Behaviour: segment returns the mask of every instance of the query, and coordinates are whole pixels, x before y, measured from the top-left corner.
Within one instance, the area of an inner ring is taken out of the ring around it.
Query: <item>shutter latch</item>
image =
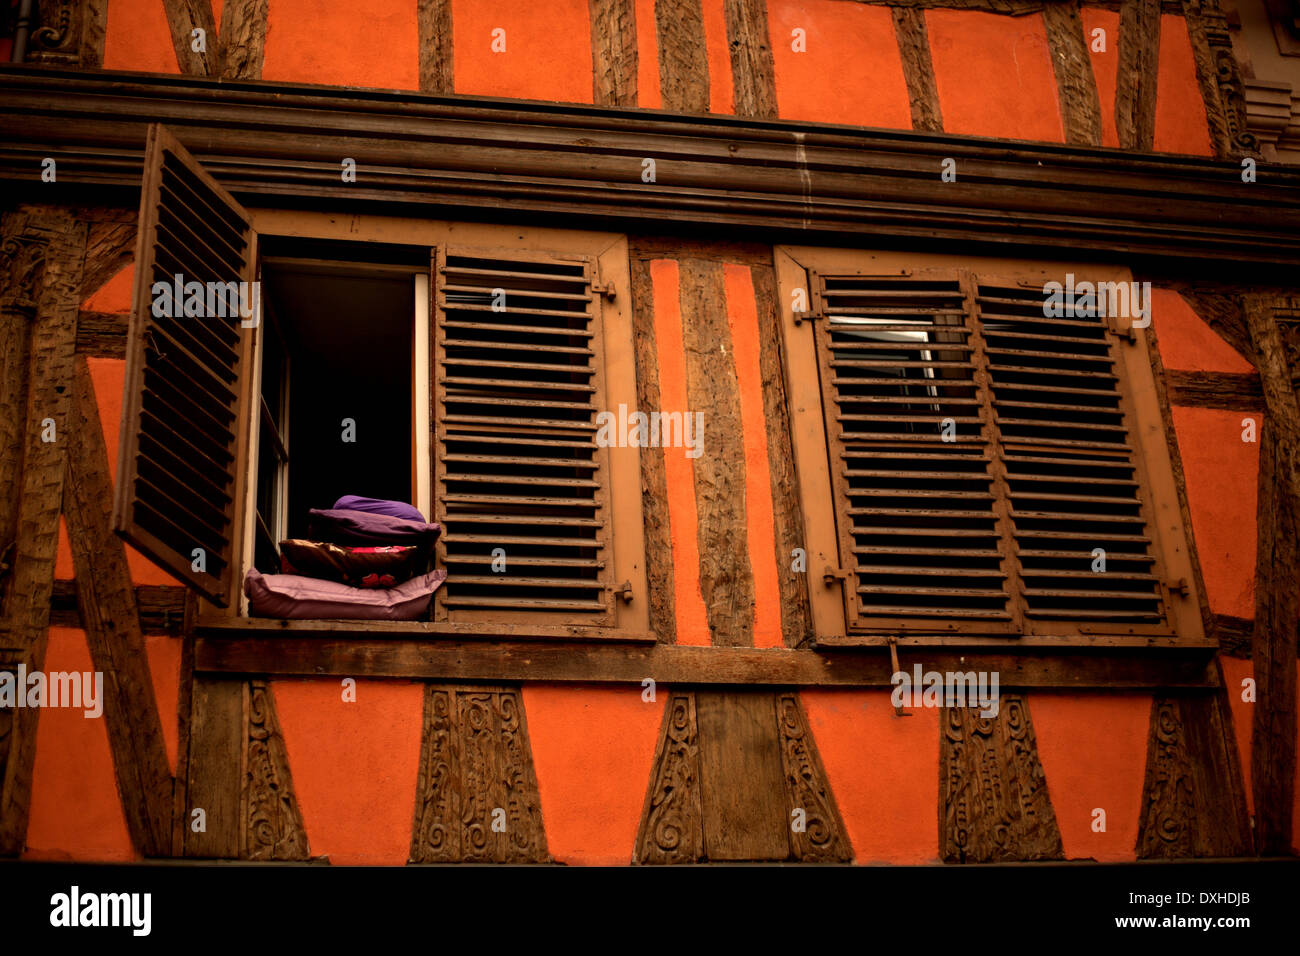
[[[596,294],[604,296],[607,300],[614,300],[616,296],[616,290],[613,284],[596,281],[591,284],[591,291]]]
[[[630,580],[629,581],[625,581],[620,590],[620,595],[625,603],[631,603],[633,599],[633,589]]]
[[[828,587],[833,586],[836,580],[846,581],[850,572],[840,568],[834,568],[827,565],[824,571],[823,576],[824,583]]]
[[[1184,597],[1189,596],[1190,592],[1189,581],[1184,577],[1176,580],[1167,582],[1167,585],[1170,591],[1177,593]]]
[[[800,325],[804,321],[812,322],[825,317],[814,312],[800,311],[796,310],[792,312],[795,325]]]

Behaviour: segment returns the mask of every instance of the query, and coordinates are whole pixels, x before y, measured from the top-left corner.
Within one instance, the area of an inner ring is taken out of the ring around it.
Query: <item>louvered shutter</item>
[[[833,276],[814,273],[816,337],[848,619],[857,630],[1010,634],[1048,632],[1057,621],[1157,626],[1162,620],[1160,592],[1136,452],[1125,417],[1112,335],[1102,318],[1045,319],[1043,290],[951,272],[882,276]],[[1106,550],[1106,572],[1093,571],[1097,547]]]
[[[126,380],[114,520],[116,531],[165,569],[220,606],[226,606],[232,575],[237,505],[244,480],[243,398],[248,378],[252,328],[242,328],[238,302],[225,285],[214,299],[215,308],[196,315],[154,315],[153,285],[159,281],[174,289],[178,274],[183,283],[251,283],[254,278],[256,238],[248,215],[163,126],[153,125],[148,136],[135,262],[135,284],[126,359]]]
[[[605,409],[600,298],[592,288],[596,280],[593,259],[451,248],[436,252],[435,419],[435,511],[445,530],[439,541],[439,561],[449,574],[438,604],[438,616],[454,621],[484,620],[608,625],[614,623],[607,450],[596,444],[596,412]]]

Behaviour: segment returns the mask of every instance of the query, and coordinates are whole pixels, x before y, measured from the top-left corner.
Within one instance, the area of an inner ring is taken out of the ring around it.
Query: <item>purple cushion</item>
[[[438,524],[349,509],[310,509],[309,514],[309,535],[312,539],[345,546],[386,545],[415,545],[430,550],[441,529]]]
[[[391,500],[375,499],[351,495],[345,495],[338,499],[333,506],[333,510],[350,510],[390,516],[422,523],[426,520],[424,516],[414,505],[403,502]]]
[[[263,575],[255,569],[249,569],[244,584],[244,592],[249,597],[252,613],[258,616],[286,619],[344,619],[406,621],[419,619],[427,613],[433,594],[446,578],[446,570],[437,570],[410,580],[393,589],[362,589],[327,580],[294,575]]]

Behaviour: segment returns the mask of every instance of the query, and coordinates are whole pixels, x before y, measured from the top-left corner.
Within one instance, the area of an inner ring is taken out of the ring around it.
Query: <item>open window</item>
[[[1020,639],[1022,643],[1177,643],[1203,640],[1193,575],[1144,339],[1130,322],[1093,308],[1057,315],[1045,307],[1047,277],[1065,278],[1066,269],[1013,273],[1010,263],[800,249],[777,257],[785,303],[807,295],[808,311],[787,314],[784,324],[796,457],[814,559],[824,561],[825,573],[810,575],[819,640],[832,644]],[[1128,282],[1127,274],[1078,268],[1078,281]]]
[[[636,400],[626,240],[605,234],[385,220],[371,228],[358,216],[340,236],[337,218],[317,214],[243,210],[164,129],[150,131],[130,338],[117,511],[117,531],[213,603],[237,614],[242,578],[249,567],[268,575],[281,571],[280,541],[308,535],[307,513],[348,494],[410,502],[442,527],[434,562],[449,573],[423,629],[438,633],[479,632],[541,637],[646,639],[648,629],[638,448],[604,448],[596,441],[598,413]],[[216,310],[200,297],[191,313],[156,315],[153,282],[177,277],[203,290],[220,285]],[[240,312],[246,287],[254,303]]]

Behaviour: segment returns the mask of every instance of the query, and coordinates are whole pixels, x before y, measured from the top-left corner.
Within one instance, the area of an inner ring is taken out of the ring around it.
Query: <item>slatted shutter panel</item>
[[[1005,460],[1026,613],[1029,618],[1157,624],[1163,617],[1149,517],[1142,499],[1141,469],[1124,412],[1116,338],[1095,309],[1073,310],[1061,318],[1044,316],[1044,290],[981,278],[978,284],[977,309],[987,348],[993,402]],[[1095,550],[1105,553],[1105,572],[1093,571]]]
[[[127,351],[126,382],[114,520],[117,532],[165,569],[220,606],[226,606],[235,554],[233,540],[245,464],[241,405],[248,377],[252,329],[242,329],[238,298],[226,286],[196,315],[154,315],[152,286],[159,281],[173,288],[178,274],[185,283],[253,283],[256,239],[249,216],[165,129],[155,124],[149,130],[135,261],[135,285]],[[196,571],[196,550],[203,561]]]
[[[1164,618],[1148,505],[1142,498],[1143,471],[1127,421],[1112,332],[1098,315],[1047,319],[1042,289],[952,272],[881,276],[827,276],[813,272],[817,345],[849,622],[856,630],[1006,634],[1050,633],[1065,620],[1090,629],[1160,627]],[[1093,571],[1097,548],[1105,550],[1105,572]]]
[[[439,542],[439,563],[449,571],[437,610],[442,619],[613,625],[607,452],[596,444],[596,414],[605,407],[600,297],[593,292],[594,266],[591,258],[450,249],[436,253],[435,416],[436,515],[445,528]]]
[[[955,275],[926,277],[821,277],[817,335],[842,561],[851,573],[845,585],[849,619],[869,628],[912,630],[1010,630],[1008,578],[994,480],[985,386],[976,374],[972,328],[961,283]]]

